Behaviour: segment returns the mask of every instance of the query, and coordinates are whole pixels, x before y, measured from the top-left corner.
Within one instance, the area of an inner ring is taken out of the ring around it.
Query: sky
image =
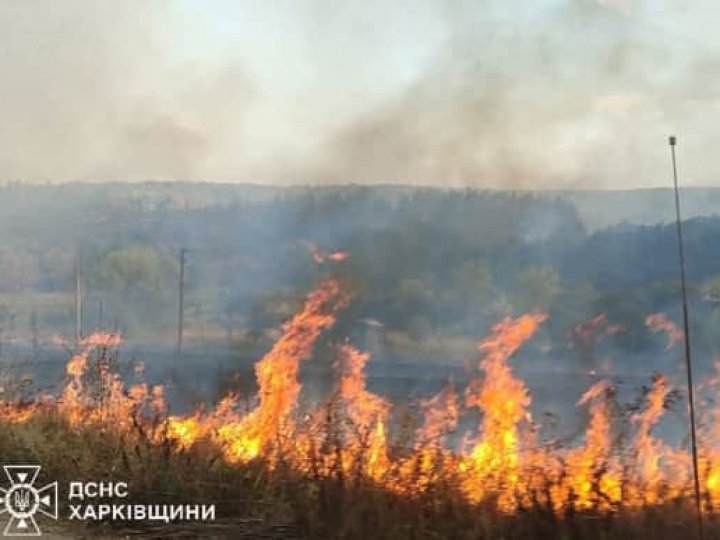
[[[669,184],[667,134],[678,134],[682,181],[688,185],[720,185],[720,158],[713,147],[720,134],[720,36],[712,26],[720,14],[720,4],[711,0],[278,0],[271,2],[257,0],[0,0],[0,182],[30,182],[178,180],[272,184],[408,184],[512,189],[652,187]]]

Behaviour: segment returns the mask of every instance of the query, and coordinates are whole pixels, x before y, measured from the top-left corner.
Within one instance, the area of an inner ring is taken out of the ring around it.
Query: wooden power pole
[[[179,260],[180,272],[179,276],[178,303],[178,320],[177,343],[177,356],[182,358],[183,350],[183,336],[184,314],[184,290],[185,268],[187,248],[180,248]]]
[[[82,286],[81,263],[79,253],[76,260],[75,285],[75,314],[76,318],[75,323],[75,339],[76,347],[80,348],[80,343],[82,339]]]

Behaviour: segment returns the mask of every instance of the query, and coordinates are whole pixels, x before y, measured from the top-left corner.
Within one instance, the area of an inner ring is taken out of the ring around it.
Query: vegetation
[[[94,523],[85,534],[109,533],[139,537],[364,539],[371,538],[394,540],[410,539],[527,540],[542,538],[582,540],[646,539],[651,540],[673,540],[693,537],[695,514],[689,500],[680,500],[667,506],[608,513],[591,509],[557,514],[540,504],[530,506],[513,515],[500,514],[490,505],[469,504],[450,481],[440,481],[425,492],[410,498],[385,491],[374,486],[360,468],[353,477],[326,477],[302,475],[282,465],[271,469],[260,461],[244,465],[228,465],[220,459],[218,451],[208,446],[177,453],[170,451],[172,443],[151,444],[140,437],[121,437],[111,432],[91,428],[72,430],[60,419],[51,416],[36,418],[26,424],[3,424],[0,433],[0,458],[5,463],[32,460],[46,464],[43,473],[65,485],[80,478],[114,481],[122,477],[130,484],[130,502],[160,504],[216,503],[218,522],[197,524]],[[711,515],[706,521],[706,533],[711,539],[720,533],[720,523]]]
[[[290,360],[276,351],[314,353],[320,378],[335,380],[338,348],[347,338],[373,352],[375,361],[412,366],[467,359],[477,336],[487,334],[496,322],[528,312],[549,314],[526,356],[545,377],[558,357],[590,379],[599,371],[612,376],[612,361],[627,371],[676,370],[675,351],[664,336],[678,308],[673,226],[616,224],[592,233],[569,198],[553,195],[377,188],[290,189],[282,191],[178,186],[176,193],[150,184],[139,188],[96,186],[87,190],[49,188],[63,216],[41,215],[45,199],[19,196],[42,188],[7,188],[16,211],[0,217],[11,221],[1,230],[0,343],[26,340],[36,348],[55,334],[72,336],[75,259],[82,261],[85,328],[116,328],[132,342],[151,338],[167,347],[175,339],[179,248],[189,248],[185,276],[186,340],[200,333],[231,343],[237,356],[268,350],[263,366],[290,366],[289,376],[275,377],[258,368],[259,412],[245,416],[231,394],[201,414],[174,417],[153,408],[161,396],[148,386],[119,386],[114,362],[82,376],[85,400],[68,409],[66,393],[49,402],[30,391],[31,376],[12,383],[4,372],[0,458],[6,462],[34,459],[61,482],[81,478],[126,479],[137,502],[216,502],[223,520],[214,531],[221,537],[385,538],[592,539],[685,537],[695,522],[685,476],[657,481],[645,496],[632,472],[641,467],[636,418],[648,412],[642,400],[626,406],[614,400],[609,382],[587,398],[589,425],[617,425],[600,446],[586,434],[548,439],[550,424],[523,426],[541,437],[528,462],[548,467],[541,483],[531,469],[514,470],[513,459],[473,465],[483,496],[468,487],[467,456],[448,443],[444,459],[417,460],[425,454],[415,447],[423,404],[410,401],[389,406],[388,397],[365,389],[362,369],[352,370],[326,402],[319,397],[328,385],[307,388],[315,407],[299,403],[298,357]],[[694,343],[702,375],[720,348],[718,298],[720,266],[706,257],[720,237],[720,219],[707,217],[687,221],[687,247]],[[306,290],[330,277],[341,283],[353,302],[329,324],[326,313],[319,313],[323,336],[301,347],[289,346],[280,330],[303,305]],[[513,401],[503,388],[501,406],[515,403],[508,437],[483,425],[479,432],[495,445],[515,440],[530,409],[527,394]],[[479,408],[479,422],[491,418],[480,378],[466,387],[466,406]],[[343,390],[363,396],[373,414],[364,417],[351,407]],[[252,382],[221,376],[223,390],[253,390]],[[146,534],[208,536],[208,530],[153,530]],[[706,501],[708,531],[720,535],[711,498]],[[595,404],[604,405],[611,422],[591,422]],[[603,453],[590,468],[577,465],[599,447]],[[674,403],[670,392],[654,411],[657,415]],[[657,452],[648,419],[644,442]],[[715,468],[705,466],[703,480],[714,485]],[[613,457],[628,465],[619,470],[607,469]],[[450,426],[434,435],[449,438],[458,436]],[[188,383],[180,370],[172,378],[177,387]],[[278,381],[287,385],[270,393],[264,386]],[[516,379],[509,378],[509,389],[525,389]],[[501,369],[487,379],[502,379],[508,372]],[[425,480],[413,475],[420,462]],[[662,454],[683,462],[685,454]],[[669,317],[647,318],[664,310]],[[468,454],[480,460],[486,450]],[[82,382],[70,375],[68,385]]]
[[[252,459],[230,459],[234,446],[220,443],[215,435],[230,424],[220,424],[188,443],[173,428],[173,419],[152,413],[138,387],[117,392],[114,353],[103,346],[91,357],[88,349],[79,356],[88,362],[69,384],[79,393],[67,393],[54,405],[21,399],[3,403],[0,431],[0,459],[4,463],[42,463],[45,477],[58,481],[62,489],[77,480],[128,482],[130,496],[122,504],[216,504],[218,522],[192,523],[122,522],[114,521],[74,524],[86,528],[84,535],[108,534],[155,538],[336,538],[525,540],[543,538],[582,540],[646,539],[661,540],[691,537],[696,521],[689,491],[673,492],[675,479],[667,476],[667,485],[647,485],[647,493],[639,493],[630,465],[620,477],[620,483],[608,489],[605,458],[622,450],[632,433],[616,432],[611,447],[602,450],[603,441],[591,439],[599,424],[591,420],[580,468],[591,467],[588,486],[571,459],[563,461],[569,442],[557,441],[548,447],[547,461],[559,461],[554,476],[542,476],[552,468],[541,462],[513,481],[506,473],[512,462],[497,463],[501,484],[494,484],[495,472],[489,468],[473,471],[479,482],[490,482],[479,499],[468,498],[466,474],[450,466],[438,443],[453,427],[451,423],[425,432],[432,437],[414,451],[412,431],[401,427],[387,444],[388,469],[378,470],[371,423],[346,400],[354,398],[371,404],[373,397],[363,387],[361,372],[350,371],[352,394],[344,393],[342,389],[323,405],[319,416],[303,409],[291,413],[299,429],[291,439],[281,423],[269,426],[272,443]],[[644,401],[651,400],[647,390],[635,404],[615,409],[613,421],[629,430],[638,414],[643,414]],[[706,535],[711,538],[720,533],[720,522],[710,510],[705,516]],[[312,433],[317,445],[303,455],[302,467],[296,460],[306,433]],[[567,481],[578,490],[563,496],[554,491]],[[412,413],[401,424],[417,427],[418,420]],[[677,396],[663,393],[666,405],[672,407]],[[277,368],[289,358],[266,363],[266,368]],[[491,441],[493,428],[486,424],[486,434]],[[111,339],[107,336],[96,336],[95,342]],[[705,508],[713,508],[710,493]],[[409,491],[398,487],[400,478]]]
[[[645,315],[655,311],[677,311],[675,240],[672,226],[616,224],[593,233],[586,228],[592,199],[561,193],[545,194],[364,187],[275,189],[247,187],[144,184],[140,186],[108,185],[48,187],[17,186],[5,188],[0,204],[1,241],[0,318],[3,339],[30,339],[34,331],[46,342],[53,334],[72,335],[75,254],[80,254],[84,276],[84,327],[116,327],[132,340],[160,340],[168,346],[175,335],[179,248],[189,248],[187,259],[185,317],[188,341],[201,334],[217,340],[250,338],[245,346],[277,327],[320,272],[337,271],[354,284],[353,317],[380,321],[388,332],[402,332],[419,342],[430,336],[476,336],[500,318],[537,308],[553,313],[547,329],[555,343],[562,343],[574,324],[601,313],[627,330],[617,337],[618,347],[629,354],[648,349],[650,343],[641,337]],[[693,327],[699,349],[710,357],[720,344],[711,327],[717,305],[714,294],[720,267],[705,256],[720,238],[720,219],[696,218],[686,223],[688,269],[691,282]],[[343,250],[351,256],[341,264],[316,264],[307,245],[312,241],[323,251]],[[613,195],[595,194],[598,208],[609,208]],[[641,191],[629,197],[642,205]],[[659,193],[647,192],[652,201]]]

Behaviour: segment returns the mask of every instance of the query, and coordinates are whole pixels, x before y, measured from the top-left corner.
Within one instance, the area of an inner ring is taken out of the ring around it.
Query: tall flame
[[[610,402],[613,390],[608,381],[600,381],[587,390],[578,402],[579,406],[590,404],[590,417],[585,436],[585,446],[569,451],[567,458],[567,471],[566,482],[559,482],[555,493],[555,500],[563,503],[572,498],[580,508],[606,508],[620,499],[620,487],[617,464],[611,460],[612,440],[611,430],[612,426]]]
[[[338,396],[347,416],[350,432],[346,446],[346,461],[356,460],[361,456],[365,457],[369,474],[374,478],[380,478],[388,466],[386,431],[386,424],[390,406],[385,400],[367,390],[364,369],[370,355],[362,353],[350,345],[346,344],[339,348],[340,357],[338,363],[341,373]]]
[[[465,411],[454,387],[449,385],[436,395],[419,403],[422,421],[410,427],[408,439],[389,437],[396,424],[392,403],[369,390],[365,370],[370,356],[346,343],[336,347],[338,378],[334,398],[314,410],[301,407],[300,362],[311,356],[321,333],[334,325],[338,311],[348,306],[349,298],[336,279],[327,279],[308,295],[300,310],[284,327],[282,336],[255,366],[259,392],[254,407],[244,411],[237,396],[229,394],[208,412],[168,417],[162,387],[141,383],[128,387],[107,360],[107,350],[121,345],[122,337],[101,333],[87,337],[67,364],[67,384],[58,397],[44,396],[29,402],[0,401],[0,413],[5,422],[23,423],[47,412],[60,418],[73,430],[90,429],[118,434],[124,438],[146,438],[150,444],[166,444],[176,452],[189,452],[201,442],[221,450],[227,463],[238,465],[259,457],[270,470],[281,460],[300,473],[334,477],[344,482],[361,480],[411,498],[434,493],[437,486],[449,487],[472,503],[492,504],[500,511],[510,513],[538,502],[560,515],[572,509],[604,512],[670,503],[690,493],[689,456],[685,450],[671,448],[653,434],[672,395],[670,382],[660,374],[627,424],[616,424],[625,417],[616,402],[614,388],[607,380],[594,383],[576,403],[590,411],[583,441],[573,448],[550,441],[541,443],[530,414],[531,396],[526,384],[515,374],[509,360],[537,331],[547,315],[534,314],[501,321],[479,345],[481,378],[471,381],[465,391],[465,406],[479,413],[479,426],[469,445],[455,445],[450,439]],[[703,485],[711,509],[720,503],[720,408],[716,407],[704,415],[701,427]],[[702,389],[714,396],[720,388],[720,362],[717,375]],[[656,313],[649,324],[669,328]],[[617,434],[630,433],[629,439]]]
[[[475,444],[463,465],[470,473],[464,484],[470,498],[480,500],[488,488],[502,492],[500,504],[505,507],[513,505],[515,489],[520,479],[520,463],[519,425],[522,421],[530,419],[529,409],[531,397],[523,381],[515,377],[508,360],[536,331],[539,326],[546,318],[545,314],[524,315],[516,320],[507,319],[493,327],[491,336],[479,343],[478,348],[484,356],[479,365],[485,375],[483,381],[473,381],[466,391],[466,405],[479,407],[483,415],[481,428],[482,438]]]
[[[256,365],[255,371],[259,387],[259,405],[246,415],[240,416],[232,410],[233,397],[228,397],[206,418],[181,419],[171,417],[169,431],[186,446],[199,437],[211,435],[222,445],[230,461],[247,461],[256,457],[274,443],[291,435],[295,428],[292,416],[301,388],[298,378],[300,360],[309,356],[320,333],[334,324],[336,312],[347,305],[349,298],[336,279],[328,279],[308,296],[302,308],[285,326],[281,337],[272,348]]]

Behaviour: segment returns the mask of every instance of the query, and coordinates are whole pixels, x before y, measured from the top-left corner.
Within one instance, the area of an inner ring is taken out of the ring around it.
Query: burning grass
[[[688,538],[694,524],[689,456],[685,450],[666,446],[652,431],[675,396],[667,380],[658,374],[643,401],[631,410],[621,406],[609,381],[596,382],[577,402],[588,409],[589,421],[581,445],[542,439],[530,413],[531,395],[525,384],[514,373],[509,359],[536,331],[547,316],[537,313],[500,322],[479,345],[481,378],[471,381],[462,397],[452,386],[419,404],[418,411],[392,423],[393,404],[366,389],[364,367],[370,357],[346,343],[336,347],[337,390],[320,406],[308,411],[300,402],[299,363],[310,356],[321,332],[334,324],[336,313],[350,302],[338,281],[329,278],[310,294],[275,345],[255,366],[260,390],[254,406],[244,406],[237,396],[228,395],[212,410],[188,416],[168,416],[161,386],[127,386],[118,376],[108,351],[119,344],[119,337],[100,333],[86,339],[67,367],[68,381],[62,394],[3,404],[0,455],[4,462],[33,459],[61,482],[90,478],[127,481],[138,502],[178,501],[218,504],[218,516],[239,520],[226,536],[270,534],[316,538],[666,538]],[[720,535],[714,512],[720,502],[720,460],[717,413],[711,412],[703,423],[702,473],[706,521],[713,534]],[[480,425],[459,444],[449,442],[465,409],[478,408]],[[705,390],[716,391],[719,381],[707,381]]]

